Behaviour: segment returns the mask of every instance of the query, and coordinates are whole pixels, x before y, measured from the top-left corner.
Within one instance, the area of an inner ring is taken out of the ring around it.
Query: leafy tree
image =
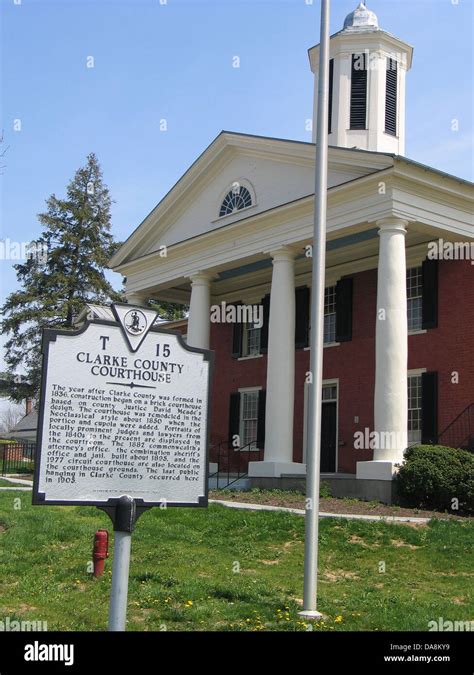
[[[37,217],[44,228],[40,237],[30,244],[26,262],[14,265],[20,288],[8,296],[1,310],[3,318],[0,324],[1,330],[9,336],[5,346],[8,375],[8,396],[17,401],[29,397],[36,398],[39,392],[41,368],[41,328],[71,329],[77,316],[86,303],[106,304],[110,302],[123,300],[123,296],[114,290],[103,273],[108,261],[118,247],[110,231],[110,214],[111,200],[107,186],[103,184],[101,168],[95,155],[89,154],[86,165],[77,171],[67,187],[66,197],[62,199],[53,194],[46,202],[47,209]],[[24,371],[24,375],[17,375],[20,369]]]
[[[168,321],[172,321],[186,318],[189,308],[188,306],[178,304],[164,301],[159,301],[151,299],[149,302],[151,308],[159,312],[159,317],[164,320]]]

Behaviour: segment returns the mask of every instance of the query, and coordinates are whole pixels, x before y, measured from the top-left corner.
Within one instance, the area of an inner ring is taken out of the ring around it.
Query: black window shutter
[[[241,395],[240,392],[235,392],[230,395],[229,422],[229,445],[232,446],[234,436],[239,434],[240,420],[240,399]]]
[[[265,417],[266,395],[266,390],[259,390],[258,407],[258,413],[257,436],[257,446],[260,450],[264,448],[265,438]]]
[[[295,348],[303,348],[308,346],[309,342],[309,325],[310,303],[310,291],[308,287],[301,287],[296,289],[295,294],[296,313],[295,320]]]
[[[386,79],[385,112],[385,132],[395,136],[397,132],[397,62],[393,59],[387,58]]]
[[[353,293],[353,278],[344,278],[339,281],[336,286],[336,342],[343,342],[352,340],[352,315]]]
[[[261,303],[263,307],[263,324],[261,328],[261,353],[266,353],[268,350],[268,340],[269,324],[270,302],[270,295],[267,295],[263,298]]]
[[[334,59],[330,59],[329,66],[329,90],[328,113],[328,133],[331,134],[332,130],[332,120],[333,98],[333,93],[334,71]]]
[[[428,372],[422,374],[422,444],[436,443],[438,434],[438,372]]]
[[[243,329],[243,324],[237,321],[233,326],[232,356],[234,358],[238,358],[242,356],[242,351]]]
[[[422,329],[428,329],[437,328],[438,322],[438,260],[434,259],[426,259],[422,265],[422,282],[423,286],[422,305]]]
[[[351,86],[350,115],[350,129],[366,129],[367,105],[367,69],[366,54],[352,54]]]

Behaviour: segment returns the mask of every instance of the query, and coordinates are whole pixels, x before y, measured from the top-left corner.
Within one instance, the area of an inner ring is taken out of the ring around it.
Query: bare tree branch
[[[24,414],[23,406],[12,405],[0,415],[0,432],[5,433],[9,433],[16,425],[22,418]]]

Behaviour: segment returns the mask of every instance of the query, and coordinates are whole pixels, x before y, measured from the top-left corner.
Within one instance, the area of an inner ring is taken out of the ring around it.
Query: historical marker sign
[[[83,504],[101,506],[114,505],[121,496],[128,495],[140,506],[166,505],[173,506],[207,506],[209,402],[212,355],[209,351],[187,347],[180,334],[152,327],[157,312],[139,307],[117,304],[112,306],[117,322],[92,321],[76,332],[45,330],[43,341],[43,375],[39,421],[39,443],[33,494],[33,504]]]

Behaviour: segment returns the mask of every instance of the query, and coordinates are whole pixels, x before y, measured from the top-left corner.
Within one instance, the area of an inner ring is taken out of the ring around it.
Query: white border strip
[[[409,522],[419,524],[427,524],[431,518],[418,518],[409,516],[405,517],[370,515],[348,514],[339,514],[320,512],[319,515],[322,518],[342,518],[352,520],[360,520],[382,522],[400,522],[404,523]],[[229,508],[244,509],[258,511],[279,511],[304,516],[306,512],[301,509],[246,503],[224,501],[224,500],[209,499],[209,503],[220,504]]]

